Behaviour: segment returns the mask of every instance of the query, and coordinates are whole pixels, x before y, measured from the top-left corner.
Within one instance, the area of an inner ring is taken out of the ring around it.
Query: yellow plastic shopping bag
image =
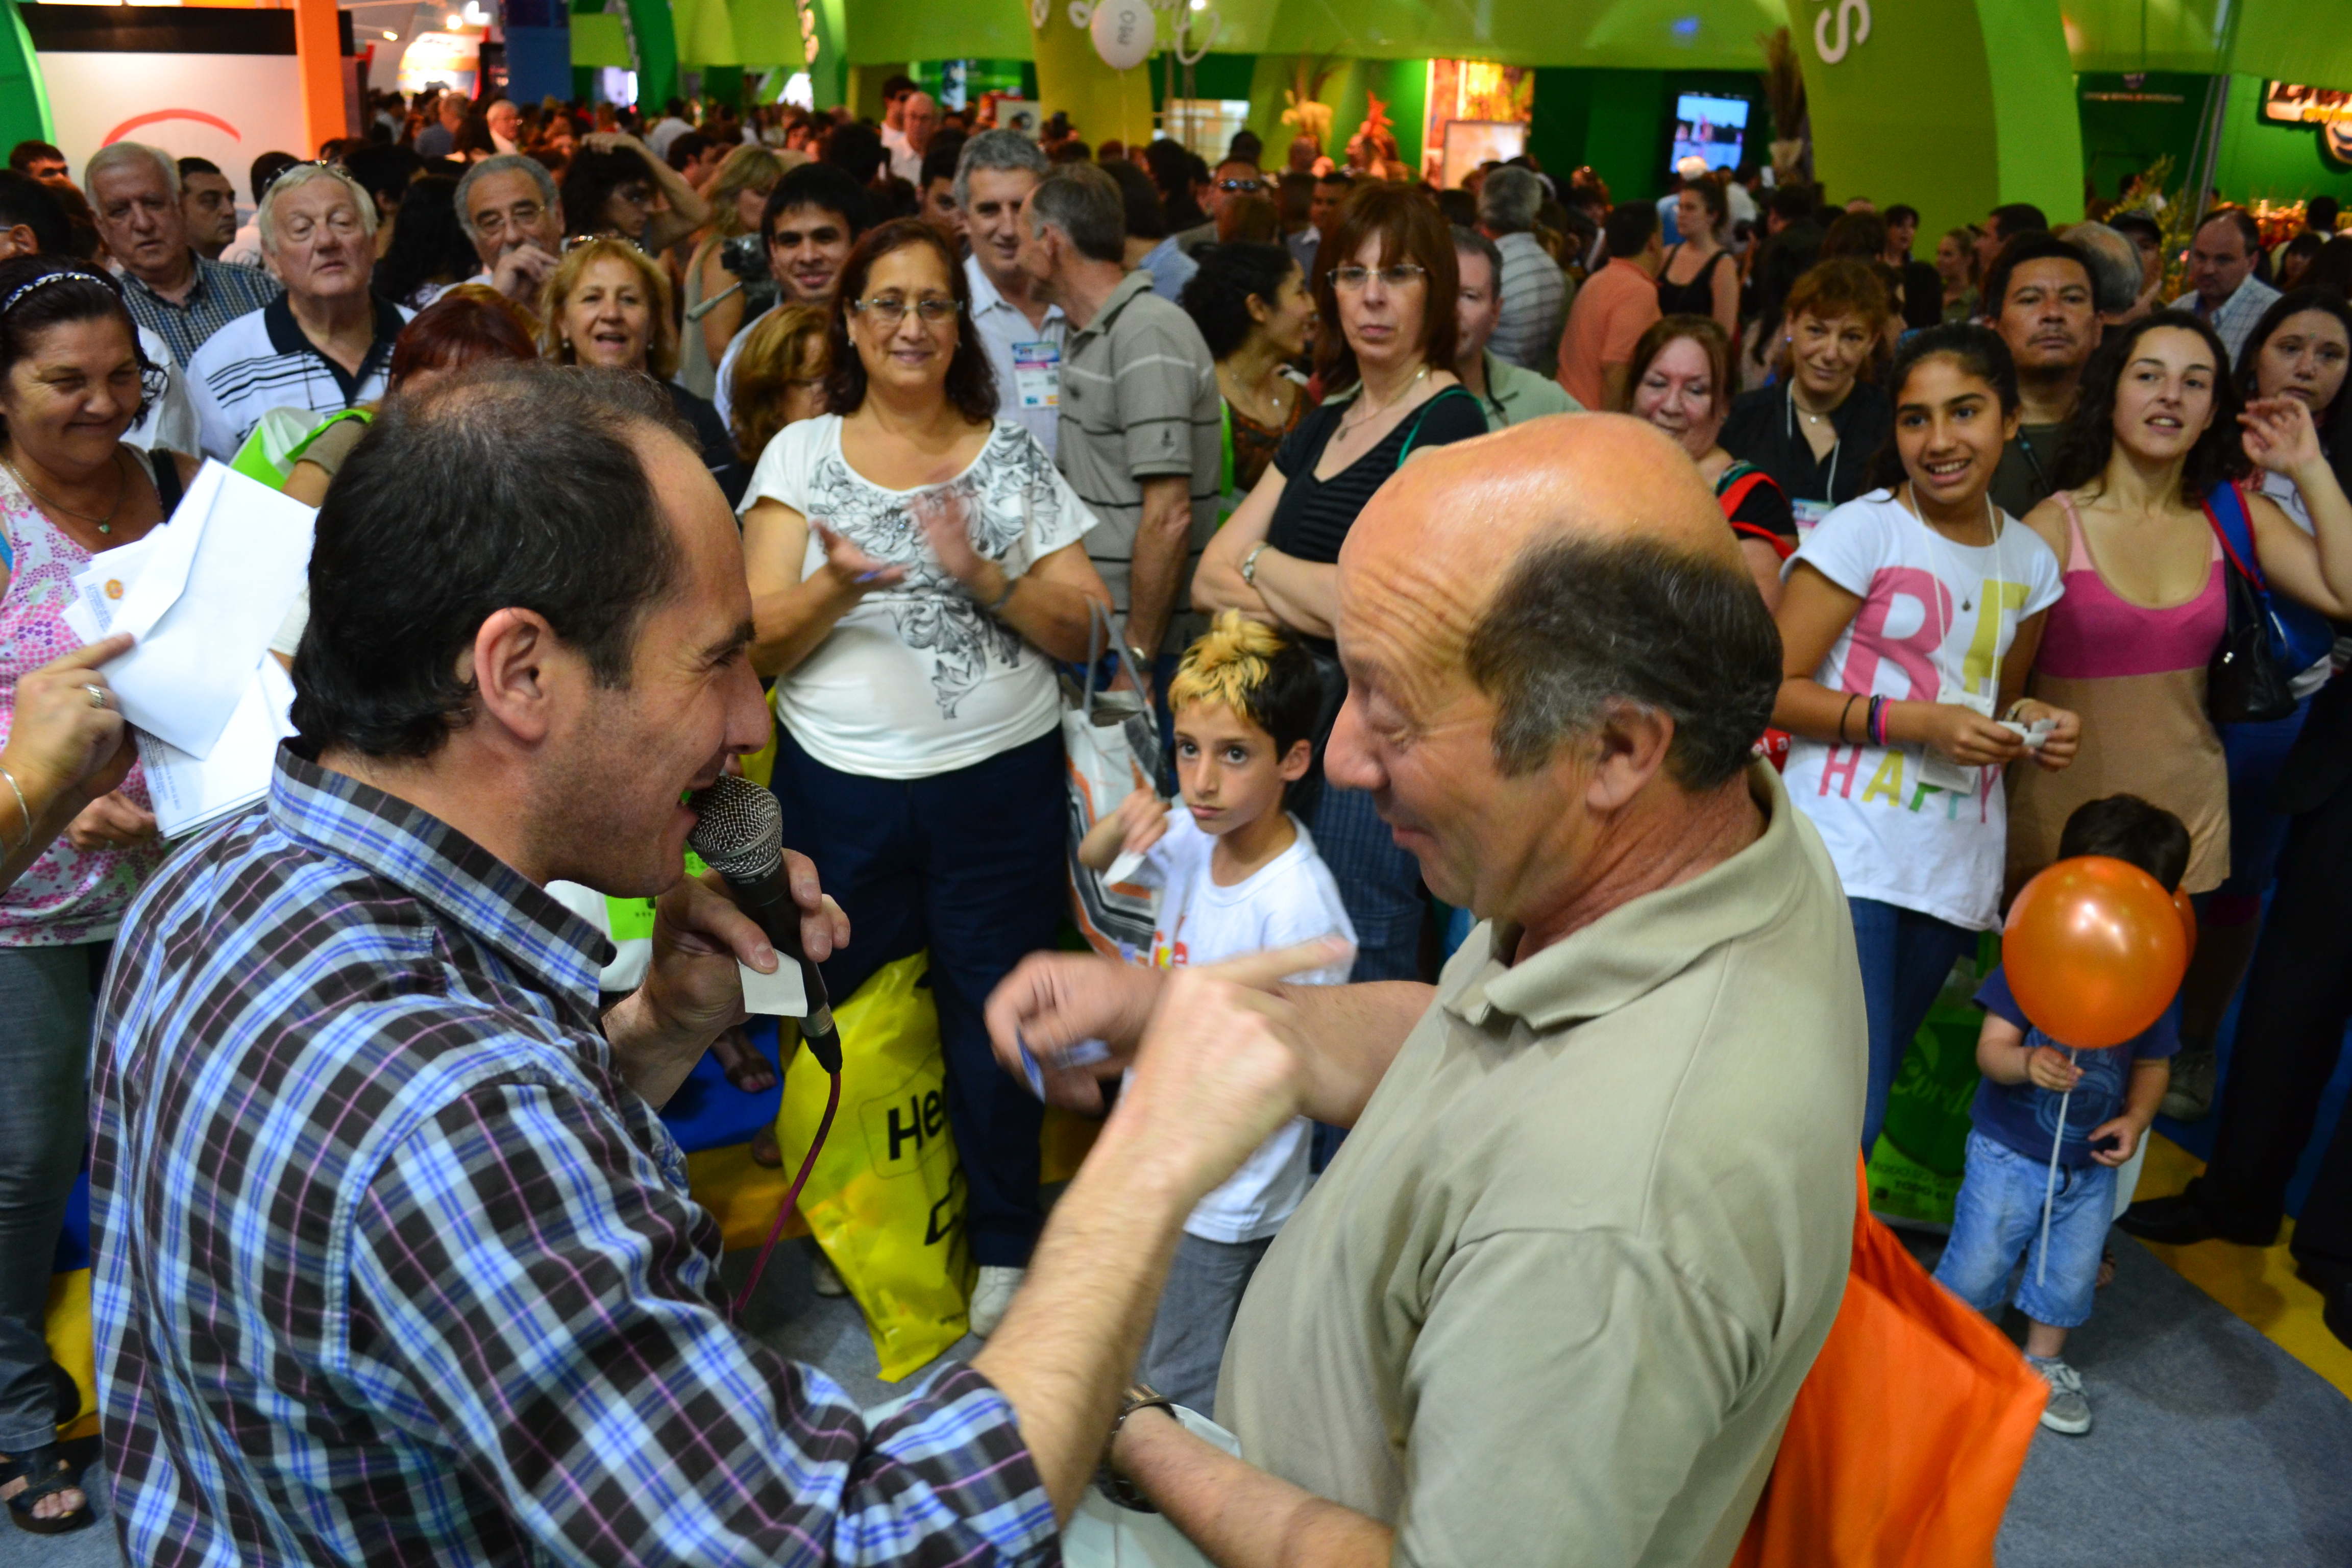
[[[883,1380],[895,1381],[929,1363],[964,1334],[974,1269],[963,1223],[967,1194],[945,1109],[944,1067],[935,1004],[927,984],[928,953],[919,953],[883,967],[834,1012],[843,1048],[842,1109],[798,1202],[801,1214],[861,1308],[873,1338]],[[785,1073],[776,1131],[788,1168],[799,1163],[822,1117],[828,1094],[828,1075],[805,1052],[793,1052]]]

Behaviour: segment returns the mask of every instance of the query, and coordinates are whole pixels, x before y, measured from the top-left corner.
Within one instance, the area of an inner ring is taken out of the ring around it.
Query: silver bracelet
[[[36,823],[21,788],[12,773],[4,765],[0,765],[0,778],[5,778],[16,798],[25,823],[26,832],[25,842],[14,852],[21,853],[31,848],[35,837]]]
[[[1021,580],[1019,576],[1008,574],[1004,589],[995,601],[984,606],[984,610],[991,616],[997,616],[1009,602]]]

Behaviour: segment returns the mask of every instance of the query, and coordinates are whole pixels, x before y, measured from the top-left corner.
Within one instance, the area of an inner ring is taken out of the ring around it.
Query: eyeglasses
[[[886,328],[895,328],[902,322],[910,308],[910,302],[899,296],[887,295],[851,301],[848,308],[854,314],[869,315]],[[930,295],[911,302],[911,307],[924,325],[934,325],[954,319],[959,311],[957,302],[950,297]]]
[[[1267,188],[1262,180],[1250,178],[1219,180],[1216,188],[1223,192],[1233,193],[1257,194]]]
[[[1377,269],[1377,275],[1384,287],[1399,290],[1426,279],[1426,269],[1419,265],[1399,263]],[[1330,276],[1335,289],[1350,292],[1360,291],[1375,274],[1374,269],[1353,264],[1333,267]]]
[[[547,209],[537,202],[525,202],[505,212],[491,210],[476,215],[475,227],[479,234],[495,238],[502,235],[509,222],[519,230],[534,227],[545,215]]]

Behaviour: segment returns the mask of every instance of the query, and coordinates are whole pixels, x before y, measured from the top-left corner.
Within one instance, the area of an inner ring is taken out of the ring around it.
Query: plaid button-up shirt
[[[1055,1559],[1054,1513],[1005,1401],[978,1372],[956,1365],[869,1420],[820,1372],[787,1362],[730,1325],[721,1302],[718,1227],[687,1195],[683,1158],[650,1108],[622,1081],[594,1011],[604,939],[524,879],[442,822],[286,750],[266,806],[181,849],[142,893],[119,936],[98,1028],[91,1205],[96,1253],[93,1298],[105,1445],[121,1543],[131,1563],[1030,1563]]]
[[[215,331],[231,321],[264,307],[284,292],[283,284],[262,270],[213,260],[192,253],[197,277],[188,292],[179,301],[169,300],[128,271],[119,274],[127,305],[136,322],[155,331],[163,339],[175,363],[184,371],[196,352]]]

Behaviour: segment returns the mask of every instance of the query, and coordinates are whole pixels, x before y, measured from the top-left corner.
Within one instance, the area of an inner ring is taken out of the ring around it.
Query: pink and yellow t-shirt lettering
[[[1908,689],[1890,694],[1902,700],[1933,700],[1938,688],[1933,656],[1953,617],[1950,594],[1929,572],[1897,566],[1878,569],[1853,624],[1851,646],[1843,672],[1842,690],[1864,694],[1874,693],[1882,662],[1893,661],[1907,677]],[[1913,629],[1901,635],[1889,634],[1888,625],[1897,619],[1898,606],[1917,615]]]
[[[2020,626],[2057,601],[2063,587],[2057,558],[2044,542],[2012,519],[2000,518],[1995,542],[1971,545],[1936,533],[1884,490],[1834,509],[1814,530],[1790,563],[1790,573],[1811,570],[1860,604],[1813,674],[1820,685],[1848,697],[1879,696],[1907,702],[1959,702],[1985,712],[2015,673],[2003,663]],[[1922,747],[1832,743],[1799,738],[1791,747],[1784,774],[1793,799],[1821,834],[1849,898],[1876,900],[1979,931],[1997,925],[2007,826],[2002,770],[1978,768],[1971,785],[1951,788],[1928,782]],[[1849,735],[1864,722],[1858,700],[1845,710]]]

